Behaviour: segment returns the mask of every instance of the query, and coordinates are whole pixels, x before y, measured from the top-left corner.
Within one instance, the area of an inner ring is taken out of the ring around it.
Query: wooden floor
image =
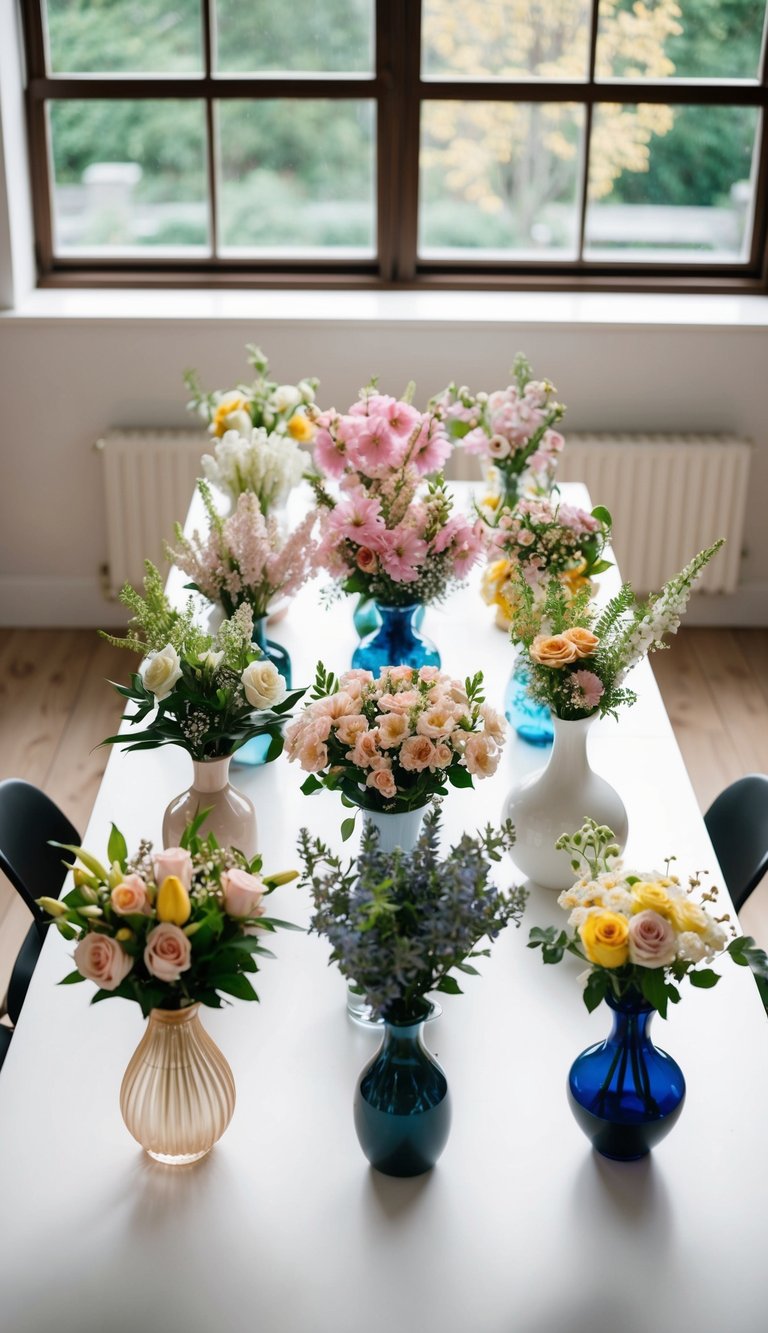
[[[84,834],[109,753],[98,746],[102,739],[116,730],[122,709],[120,697],[105,684],[105,679],[124,680],[134,663],[128,654],[105,643],[93,630],[0,630],[0,778],[20,776],[44,789]],[[655,673],[702,811],[725,785],[750,771],[768,772],[768,629],[730,630],[682,628],[669,647],[652,658]],[[0,996],[3,992],[8,966],[28,925],[26,910],[6,882],[0,882]],[[768,949],[768,883],[755,893],[742,912],[742,925]]]

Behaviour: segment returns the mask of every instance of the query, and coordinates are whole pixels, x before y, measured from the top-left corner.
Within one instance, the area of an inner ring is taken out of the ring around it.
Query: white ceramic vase
[[[562,834],[578,831],[587,816],[613,830],[617,844],[623,849],[627,839],[628,823],[625,806],[616,790],[589,766],[587,751],[588,734],[595,715],[584,719],[568,721],[553,716],[554,744],[545,768],[528,776],[510,792],[503,807],[502,818],[512,820],[516,830],[516,840],[512,855],[515,863],[533,882],[545,888],[560,891],[570,887],[576,878],[566,852],[555,850],[555,844]]]
[[[229,783],[230,755],[219,759],[204,761],[193,761],[193,785],[171,801],[165,812],[162,831],[164,847],[177,846],[187,824],[200,810],[210,808],[210,812],[201,829],[202,836],[212,831],[222,847],[236,847],[249,858],[255,857],[258,847],[255,808],[249,798]]]

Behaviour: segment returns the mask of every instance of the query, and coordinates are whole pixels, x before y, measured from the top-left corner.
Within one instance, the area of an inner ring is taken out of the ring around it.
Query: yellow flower
[[[216,407],[211,418],[211,431],[218,437],[222,437],[229,429],[236,429],[245,419],[234,414],[244,414],[247,419],[247,424],[250,425],[250,415],[248,411],[248,401],[243,397],[235,393],[230,393],[225,396]]]
[[[172,923],[178,926],[185,925],[191,913],[190,899],[186,889],[178,877],[171,875],[165,878],[159,888],[156,906],[157,914],[159,921]]]
[[[125,942],[131,940],[133,937],[133,932],[127,927],[122,927],[115,933],[115,939],[121,942]]]
[[[628,961],[629,953],[629,929],[627,920],[623,915],[607,912],[590,914],[580,928],[580,935],[588,960],[593,963],[608,968],[618,968]]]
[[[560,576],[561,581],[565,587],[568,595],[572,597],[582,588],[589,585],[590,581],[584,574],[587,567],[587,562],[583,559],[579,565],[573,568],[565,570]]]
[[[313,439],[316,432],[316,428],[314,424],[310,422],[305,413],[301,409],[297,409],[293,414],[287,424],[287,430],[293,439],[299,443],[308,443]]]
[[[631,890],[633,896],[632,913],[636,914],[644,910],[653,910],[666,919],[671,918],[673,903],[662,884],[654,881],[634,883]]]
[[[675,928],[680,932],[693,932],[697,934],[705,934],[711,924],[711,920],[703,908],[689,899],[675,899],[670,902],[670,919]]]

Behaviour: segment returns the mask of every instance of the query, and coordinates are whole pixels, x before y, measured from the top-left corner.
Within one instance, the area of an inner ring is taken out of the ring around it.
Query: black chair
[[[1,1069],[10,1044],[13,1033],[11,1029],[0,1023],[0,1069]]]
[[[69,844],[80,845],[80,837],[76,829],[53,801],[34,785],[19,779],[8,779],[0,782],[0,867],[32,913],[33,921],[18,953],[9,983],[6,1004],[7,1012],[13,1023],[17,1021],[45,936],[45,916],[34,900],[41,895],[58,899],[67,873],[67,865],[74,861],[74,856],[48,844],[50,839]]]
[[[712,803],[703,817],[735,908],[738,912],[768,870],[768,775],[750,774],[732,783]]]

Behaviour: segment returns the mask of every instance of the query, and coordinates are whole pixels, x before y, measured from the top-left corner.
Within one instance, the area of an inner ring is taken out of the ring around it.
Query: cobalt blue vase
[[[266,628],[267,616],[254,620],[252,636],[252,642],[258,646],[262,656],[273,663],[282,677],[288,690],[292,688],[292,674],[290,656],[282,646],[266,638]],[[272,736],[266,734],[254,737],[234,753],[232,761],[235,765],[252,766],[265,764]]]
[[[363,1151],[372,1166],[384,1174],[403,1177],[422,1174],[433,1167],[444,1149],[450,1130],[451,1102],[445,1073],[424,1045],[422,1037],[423,1019],[394,1022],[385,1017],[384,1038],[381,1047],[363,1071],[357,1086],[354,1103],[355,1128]]]
[[[504,709],[505,717],[520,738],[534,746],[545,747],[553,744],[554,730],[551,712],[547,705],[537,702],[530,693],[530,668],[525,658],[521,654],[517,658],[505,692]]]
[[[636,994],[619,1001],[608,995],[606,1002],[613,1011],[613,1028],[608,1038],[582,1052],[573,1063],[568,1078],[569,1101],[576,1120],[599,1153],[614,1160],[629,1161],[643,1157],[673,1128],[681,1112],[686,1092],[684,1076],[673,1058],[653,1045],[649,1033],[650,1020],[655,1011]]]
[[[383,667],[405,665],[418,669],[424,666],[440,667],[441,661],[437,648],[430,640],[423,636],[415,622],[419,612],[424,611],[420,603],[404,606],[392,606],[376,601],[374,605],[381,623],[359,643],[352,657],[352,668],[370,670],[376,677]]]

